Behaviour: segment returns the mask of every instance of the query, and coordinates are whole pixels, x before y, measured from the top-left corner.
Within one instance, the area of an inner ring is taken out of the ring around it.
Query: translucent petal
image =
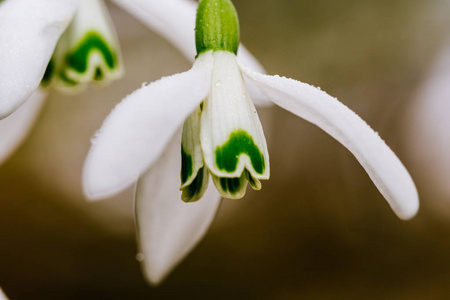
[[[206,97],[210,87],[210,77],[212,62],[212,54],[208,52],[198,58],[192,69],[186,72],[163,78],[160,80],[144,86],[126,97],[111,113],[104,122],[101,128],[93,139],[93,143],[84,166],[83,181],[85,195],[92,199],[107,197],[121,191],[136,181],[139,175],[157,160],[177,128],[181,126],[185,119],[199,104]]]
[[[194,35],[197,2],[189,0],[112,0],[119,6],[134,16],[173,44],[189,60],[193,61],[196,55],[195,49],[195,33]],[[261,73],[265,73],[264,69],[261,65],[244,46],[240,45],[238,53],[238,57],[244,64]],[[272,104],[263,93],[259,90],[257,86],[250,81],[245,81],[249,92],[256,105],[267,106]]]
[[[396,214],[402,219],[412,218],[417,212],[419,206],[417,190],[408,172],[398,158],[379,136],[358,116],[335,98],[315,87],[304,83],[283,77],[263,75],[252,71],[240,64],[245,75],[255,81],[274,103],[318,126],[348,148],[364,168],[376,186],[386,199]]]
[[[159,160],[138,182],[136,196],[136,214],[138,227],[140,250],[144,256],[143,265],[144,272],[148,280],[154,284],[160,283],[168,274],[195,246],[205,234],[215,216],[220,203],[220,197],[211,184],[200,201],[193,203],[186,203],[180,200],[181,194],[178,188],[179,184],[179,168],[181,163],[179,152],[180,134],[174,136]]]
[[[61,35],[69,23],[77,7],[77,0],[15,0],[3,2],[0,6],[0,110],[0,120],[13,112],[27,99],[38,86],[43,76],[56,44]]]
[[[38,115],[46,96],[44,92],[38,89],[34,91],[30,98],[16,111],[6,118],[0,121],[0,164],[7,160],[9,157],[21,143],[28,134]]]
[[[269,160],[265,138],[256,110],[245,89],[244,83],[239,69],[234,54],[224,51],[215,51],[214,56],[214,65],[212,75],[212,81],[211,92],[204,104],[201,123],[201,142],[205,163],[212,174],[218,177],[237,178],[242,176],[244,169],[248,170],[255,179],[268,179],[270,174]]]

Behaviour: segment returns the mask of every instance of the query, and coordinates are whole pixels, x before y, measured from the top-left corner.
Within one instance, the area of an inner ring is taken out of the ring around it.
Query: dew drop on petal
[[[135,257],[137,261],[142,262],[144,259],[145,258],[143,253],[137,253]]]

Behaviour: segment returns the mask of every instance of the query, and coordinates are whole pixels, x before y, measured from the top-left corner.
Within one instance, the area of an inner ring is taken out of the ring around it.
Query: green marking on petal
[[[42,85],[45,86],[49,85],[55,72],[55,63],[53,57],[49,62],[46,69],[42,79],[41,82]]]
[[[87,33],[81,40],[74,50],[67,55],[66,60],[67,65],[79,73],[83,73],[87,71],[88,65],[89,56],[92,51],[97,51],[101,53],[107,66],[111,69],[115,68],[117,64],[117,54],[109,47],[108,43],[104,40],[102,36],[96,32],[91,31]]]
[[[240,177],[227,178],[221,177],[217,177],[212,174],[213,181],[217,190],[222,197],[230,199],[238,199],[242,198],[245,194],[247,186],[247,181],[244,174]]]
[[[63,82],[66,87],[72,86],[72,87],[77,85],[80,83],[70,78],[62,71],[60,71],[59,74],[59,79]]]
[[[254,190],[260,190],[262,186],[260,181],[257,179],[252,177],[250,173],[246,169],[245,172],[245,176],[251,186]]]
[[[182,195],[181,197],[184,202],[194,202],[199,200],[203,195],[206,190],[208,182],[208,174],[207,170],[203,167],[201,168],[200,168],[194,180],[187,186],[182,189]]]
[[[220,178],[220,183],[221,187],[224,191],[228,191],[229,193],[234,194],[238,192],[240,190],[241,186],[241,182],[240,178]]]
[[[185,183],[192,174],[193,170],[193,160],[191,155],[187,154],[183,146],[182,145],[181,150],[182,164],[180,176],[182,185]]]
[[[245,154],[249,157],[254,170],[259,174],[263,173],[265,169],[265,165],[264,156],[261,152],[251,136],[245,130],[236,130],[230,134],[229,140],[221,146],[216,147],[215,153],[216,157],[216,164],[219,169],[231,173],[236,170],[239,161],[239,157],[241,154]]]

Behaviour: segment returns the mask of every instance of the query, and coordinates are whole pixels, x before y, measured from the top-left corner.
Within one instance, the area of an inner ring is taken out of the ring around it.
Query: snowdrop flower
[[[0,163],[7,159],[28,133],[45,99],[48,89],[38,90],[39,86],[52,87],[64,92],[72,92],[82,90],[90,81],[102,85],[120,77],[123,71],[119,45],[113,25],[103,0],[7,0],[0,3],[0,132],[2,136],[0,143]],[[192,34],[195,24],[196,2],[188,0],[111,0],[116,4],[131,14],[170,41],[190,60],[194,56],[194,39]],[[256,60],[242,47],[242,59],[256,68],[263,70]]]
[[[253,189],[261,189],[261,181],[269,178],[270,170],[267,146],[258,116],[243,80],[243,75],[276,104],[318,126],[335,138],[352,152],[401,220],[414,217],[418,209],[418,195],[410,175],[396,156],[372,129],[353,112],[341,103],[318,88],[284,77],[263,75],[250,69],[236,58],[239,41],[239,30],[236,12],[230,0],[201,0],[198,7],[196,26],[196,59],[192,69],[143,86],[128,96],[111,112],[96,135],[84,166],[83,182],[86,196],[92,199],[105,198],[121,191],[137,181],[136,198],[136,213],[145,274],[151,283],[159,283],[203,236],[217,211],[221,196],[227,198],[240,198],[244,195],[248,182]],[[207,184],[210,176],[214,184]]]

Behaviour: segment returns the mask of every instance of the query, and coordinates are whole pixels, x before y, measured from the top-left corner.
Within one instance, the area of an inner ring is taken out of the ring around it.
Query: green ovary
[[[229,140],[221,146],[218,146],[215,151],[217,167],[221,170],[231,173],[235,171],[239,161],[239,157],[241,154],[245,154],[249,157],[254,170],[259,174],[263,173],[265,169],[264,155],[260,151],[258,147],[251,136],[245,130],[236,130],[230,134]]]
[[[106,64],[110,69],[114,69],[117,60],[117,56],[114,51],[111,50],[107,43],[102,37],[101,35],[95,32],[88,32],[73,51],[67,55],[66,59],[67,65],[74,69],[76,71],[80,73],[86,72],[88,67],[88,60],[89,54],[93,51],[97,51],[101,53],[104,59]]]

